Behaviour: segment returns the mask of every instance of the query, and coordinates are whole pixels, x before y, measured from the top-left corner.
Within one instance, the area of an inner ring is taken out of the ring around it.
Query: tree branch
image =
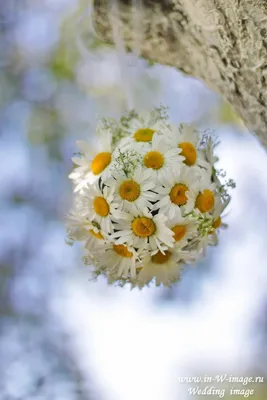
[[[141,55],[150,60],[175,67],[184,72],[202,80],[231,104],[244,121],[249,129],[255,132],[262,144],[267,147],[267,14],[267,0],[142,0],[142,11],[138,17],[140,29],[134,30],[132,2],[128,0],[117,0],[119,8],[119,14],[117,21],[128,51],[133,49],[137,40],[140,45]],[[93,17],[96,31],[104,41],[112,43],[112,28],[110,20],[109,0],[95,0]]]

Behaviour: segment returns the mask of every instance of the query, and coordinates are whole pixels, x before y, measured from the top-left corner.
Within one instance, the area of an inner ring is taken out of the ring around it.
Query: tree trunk
[[[116,20],[120,33],[124,39],[127,51],[131,51],[139,42],[141,55],[146,59],[175,67],[187,74],[191,75],[202,80],[212,89],[219,93],[223,98],[229,102],[251,131],[255,132],[262,144],[267,147],[267,4],[266,0],[142,0],[141,7],[135,7],[134,12],[131,0],[117,0],[119,11]],[[95,30],[102,40],[112,43],[113,37],[110,14],[110,0],[95,0],[93,17]],[[133,4],[137,4],[140,0],[133,0]]]

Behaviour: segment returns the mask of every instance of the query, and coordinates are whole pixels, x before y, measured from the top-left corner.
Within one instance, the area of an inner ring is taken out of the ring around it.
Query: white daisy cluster
[[[133,112],[117,121],[106,118],[99,123],[97,131],[99,138],[98,144],[94,149],[89,143],[82,141],[76,142],[80,150],[79,156],[73,158],[75,168],[69,177],[74,181],[76,193],[74,207],[68,217],[68,238],[70,242],[83,241],[85,250],[84,263],[93,264],[93,275],[105,274],[110,282],[129,283],[133,286],[143,287],[155,278],[156,285],[162,284],[168,286],[180,279],[181,271],[186,264],[194,263],[205,254],[206,246],[217,244],[217,231],[223,226],[221,216],[230,199],[227,188],[235,186],[232,181],[221,183],[223,171],[217,171],[214,165],[218,160],[214,153],[215,144],[208,134],[201,135],[193,126],[181,124],[177,127],[170,125],[165,109],[161,107],[144,116],[140,116]]]

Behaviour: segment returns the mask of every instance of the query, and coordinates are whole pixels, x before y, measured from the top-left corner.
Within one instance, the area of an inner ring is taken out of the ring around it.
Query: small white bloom
[[[120,175],[128,177],[132,177],[134,173],[137,168],[142,166],[142,155],[133,148],[129,149],[123,149],[123,150],[119,147],[114,150],[113,155],[113,160],[110,166],[111,177],[104,181],[102,180],[104,184],[108,184],[109,179],[116,175]]]

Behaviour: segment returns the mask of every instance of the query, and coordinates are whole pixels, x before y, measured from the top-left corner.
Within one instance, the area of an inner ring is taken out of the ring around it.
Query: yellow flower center
[[[180,154],[185,157],[184,163],[189,166],[191,166],[195,164],[197,157],[197,153],[195,147],[189,142],[183,142],[179,144],[178,147],[182,149],[182,151]]]
[[[158,251],[156,254],[151,257],[152,262],[156,264],[162,264],[166,263],[169,259],[171,255],[171,252],[167,251],[165,251],[165,255]]]
[[[176,241],[180,241],[184,236],[186,232],[186,226],[182,225],[177,225],[173,227],[172,230],[174,232],[174,236],[173,236],[175,240]]]
[[[156,226],[152,219],[147,217],[137,217],[132,223],[132,229],[135,234],[136,235],[140,237],[148,237],[152,235],[156,230]]]
[[[216,229],[220,227],[222,222],[220,215],[217,219],[215,219],[212,225],[213,228]]]
[[[109,214],[109,206],[106,200],[102,197],[96,197],[94,200],[93,204],[95,212],[100,216],[105,217]]]
[[[172,188],[169,195],[172,202],[173,203],[179,206],[185,205],[188,199],[185,193],[188,191],[188,187],[186,185],[182,184],[178,183],[180,184],[175,184]]]
[[[142,128],[138,130],[134,133],[134,139],[138,142],[149,142],[151,141],[153,136],[155,132],[153,129],[147,128]]]
[[[104,239],[101,233],[99,232],[96,233],[92,228],[91,230],[88,231],[96,238],[99,239]]]
[[[140,193],[140,185],[135,182],[136,181],[130,180],[126,180],[128,181],[125,181],[120,185],[119,192],[121,198],[130,202],[132,202],[136,200],[139,197]]]
[[[124,245],[115,245],[114,243],[113,248],[113,250],[119,255],[123,257],[130,258],[132,257],[133,253],[129,251],[127,247]]]
[[[196,206],[199,210],[201,212],[209,212],[214,206],[214,195],[211,190],[206,189],[201,193],[199,194],[196,200]]]
[[[159,169],[163,166],[164,162],[164,158],[162,154],[160,152],[154,151],[149,151],[144,157],[144,163],[147,168],[158,169]]]
[[[110,164],[111,160],[111,153],[109,152],[102,152],[98,154],[97,154],[93,160],[92,159],[91,169],[94,175],[97,175],[104,171],[105,168]]]

